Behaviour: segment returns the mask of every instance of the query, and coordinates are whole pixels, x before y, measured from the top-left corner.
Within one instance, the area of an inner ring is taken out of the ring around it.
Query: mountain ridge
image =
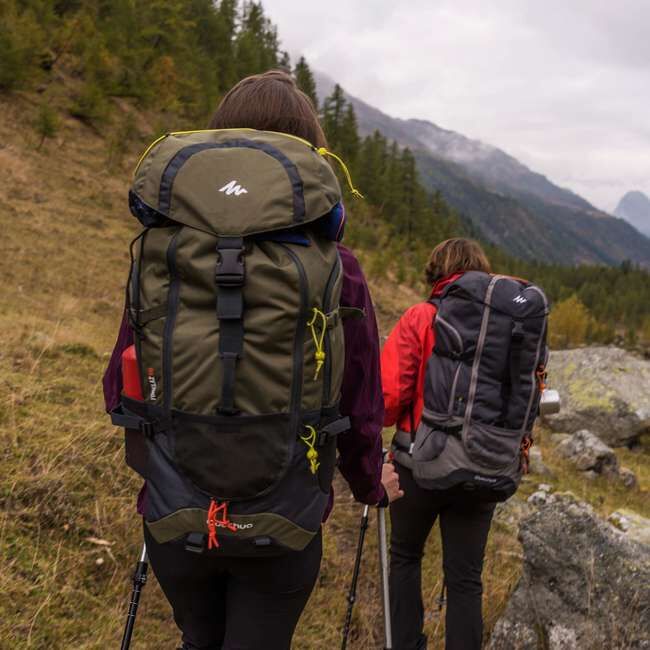
[[[423,185],[430,191],[440,191],[443,197],[486,240],[523,259],[545,259],[557,262],[618,264],[628,259],[650,268],[650,239],[639,237],[639,232],[626,221],[603,212],[569,189],[557,186],[544,176],[532,170],[501,149],[419,118],[402,119],[393,117],[344,90],[347,99],[355,109],[360,133],[367,136],[377,129],[388,139],[414,151]],[[321,99],[332,93],[335,82],[323,73],[314,72],[318,94]]]

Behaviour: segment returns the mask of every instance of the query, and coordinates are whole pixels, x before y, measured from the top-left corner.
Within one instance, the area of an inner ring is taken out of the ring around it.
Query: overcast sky
[[[500,147],[559,184],[571,188],[601,208],[611,211],[625,191],[638,188],[650,194],[650,0],[318,0],[263,0],[268,14],[278,27],[283,46],[295,60],[303,53],[311,65],[334,78],[349,92],[393,116],[422,118]]]

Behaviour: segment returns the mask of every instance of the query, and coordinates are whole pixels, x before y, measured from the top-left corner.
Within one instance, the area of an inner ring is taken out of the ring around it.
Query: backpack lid
[[[288,228],[311,222],[328,213],[341,199],[341,190],[335,173],[318,149],[305,140],[288,134],[250,129],[224,129],[170,133],[160,138],[145,151],[136,168],[131,193],[136,197],[130,203],[136,217],[141,218],[136,210],[153,211],[165,218],[220,236],[243,236]]]

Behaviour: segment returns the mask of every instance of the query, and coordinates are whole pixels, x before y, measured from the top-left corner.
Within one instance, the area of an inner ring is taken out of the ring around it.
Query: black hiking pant
[[[447,590],[446,627],[446,650],[480,650],[482,639],[482,584],[481,577],[485,548],[495,504],[471,502],[457,492],[425,490],[416,484],[410,470],[395,462],[404,496],[390,505],[391,523],[390,573],[391,611],[394,650],[421,650],[427,647],[426,637],[423,633],[424,615],[421,579],[421,565],[425,543],[435,521],[439,516],[442,541],[443,567]]]
[[[322,550],[322,541],[320,532],[304,550],[270,558],[232,558],[220,557],[217,552],[198,554],[186,551],[182,542],[156,543],[145,526],[145,539],[152,568],[173,610],[175,622],[181,630],[184,647],[188,650],[289,650],[296,625],[311,593],[319,572]]]

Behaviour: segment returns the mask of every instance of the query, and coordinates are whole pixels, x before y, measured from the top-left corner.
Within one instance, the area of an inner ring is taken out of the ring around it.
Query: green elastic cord
[[[320,310],[314,307],[312,310],[313,314],[312,318],[307,324],[311,331],[312,336],[316,349],[315,354],[316,368],[314,376],[314,380],[317,380],[325,361],[326,355],[324,348],[324,343],[325,335],[328,323],[326,315]],[[321,331],[317,333],[316,323],[317,319],[321,319]]]
[[[311,473],[315,475],[320,465],[318,461],[318,452],[315,447],[317,436],[316,429],[312,426],[306,425],[305,427],[309,433],[305,436],[300,436],[300,438],[308,448],[306,455],[307,460],[309,461]]]

